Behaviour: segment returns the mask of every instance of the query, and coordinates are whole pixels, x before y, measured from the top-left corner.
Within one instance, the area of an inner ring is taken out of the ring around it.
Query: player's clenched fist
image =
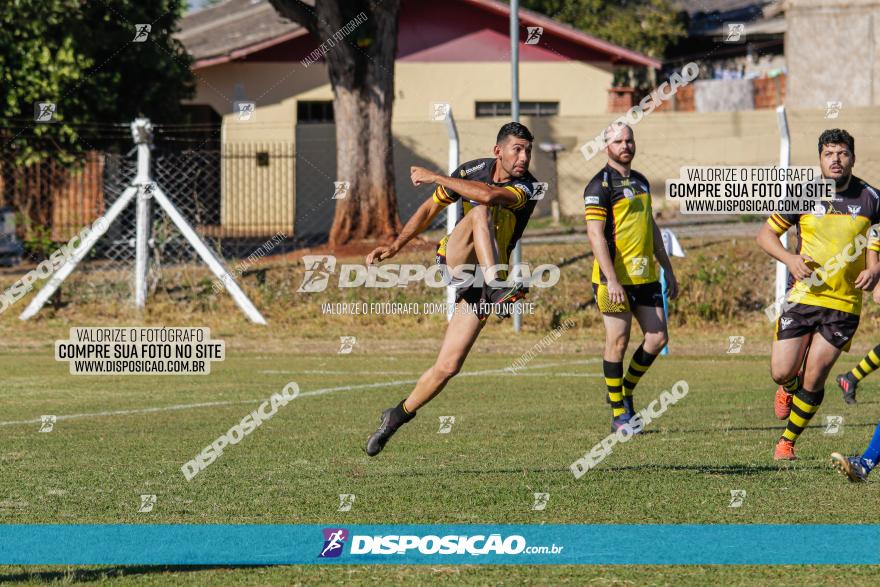
[[[437,174],[425,168],[417,166],[411,166],[411,180],[414,186],[418,186],[424,184],[436,183]]]

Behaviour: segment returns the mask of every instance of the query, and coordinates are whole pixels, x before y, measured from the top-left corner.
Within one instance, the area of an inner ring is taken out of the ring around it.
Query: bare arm
[[[367,264],[371,264],[375,261],[381,261],[394,256],[411,240],[416,236],[425,230],[444,207],[433,200],[433,196],[422,204],[407,222],[394,242],[388,246],[380,246],[373,250],[366,258]]]
[[[654,256],[663,269],[666,282],[668,298],[675,299],[678,295],[678,284],[669,258],[664,245],[662,235],[659,228],[652,218],[653,234],[653,242]]]
[[[655,258],[667,274],[672,273],[673,271],[670,260],[664,246],[662,235],[656,223],[652,218],[653,234],[653,246]]]
[[[411,177],[413,184],[417,186],[426,183],[435,183],[454,191],[469,199],[484,205],[511,205],[517,203],[517,195],[512,191],[502,187],[492,186],[479,181],[451,177],[439,174],[418,166],[412,166],[411,171]]]
[[[604,233],[605,221],[601,220],[587,220],[587,234],[595,257],[603,274],[606,278],[606,285],[608,289],[609,295],[613,303],[624,303],[624,294],[623,289],[617,277],[606,239]]]
[[[880,255],[876,252],[869,249],[867,255],[867,261],[869,267],[875,266],[876,264],[880,264]],[[880,287],[875,285],[873,292],[873,299],[876,303],[880,303]]]
[[[812,274],[812,270],[808,267],[807,262],[814,262],[808,255],[797,255],[789,252],[782,244],[778,235],[765,223],[760,229],[756,240],[760,247],[770,256],[786,265],[793,276],[799,280],[807,279]]]
[[[864,290],[869,291],[874,289],[880,279],[880,254],[876,251],[868,249],[866,256],[866,269],[861,272],[857,277],[854,283],[855,287]]]

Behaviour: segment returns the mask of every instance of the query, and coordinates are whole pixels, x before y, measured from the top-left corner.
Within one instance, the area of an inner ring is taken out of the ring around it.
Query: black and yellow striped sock
[[[824,397],[824,389],[813,392],[801,388],[792,399],[791,410],[785,431],[782,436],[786,439],[795,442],[818,410],[821,403]]]
[[[861,381],[865,377],[880,367],[880,344],[868,352],[868,353],[850,373],[857,381]]]
[[[796,394],[800,388],[801,382],[799,377],[800,376],[796,375],[787,381],[782,383],[781,385],[786,392],[790,394]]]
[[[632,397],[634,389],[644,374],[656,359],[657,355],[646,352],[642,343],[635,352],[632,357],[625,377],[623,383],[623,397]]]
[[[612,408],[612,415],[616,418],[625,412],[623,401],[622,385],[623,379],[623,362],[614,362],[603,360],[603,369],[607,390],[608,400]]]

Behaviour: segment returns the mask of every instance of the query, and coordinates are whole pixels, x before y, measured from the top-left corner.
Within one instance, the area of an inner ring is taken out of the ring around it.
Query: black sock
[[[411,420],[415,417],[416,413],[415,411],[409,413],[404,406],[405,402],[404,398],[398,405],[393,408],[392,417],[392,422],[393,422],[399,425],[407,422]]]

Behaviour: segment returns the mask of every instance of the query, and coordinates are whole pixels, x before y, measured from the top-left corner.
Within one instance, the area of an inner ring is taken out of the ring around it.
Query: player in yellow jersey
[[[607,390],[607,400],[612,409],[612,432],[626,425],[634,414],[633,389],[668,341],[667,323],[663,310],[662,291],[654,261],[655,257],[664,270],[670,299],[677,297],[678,285],[658,228],[653,219],[650,186],[645,176],[630,168],[636,152],[633,130],[625,125],[611,125],[606,131],[608,163],[592,179],[584,190],[585,215],[590,243],[595,257],[592,280],[596,302],[603,316],[605,335],[603,368]],[[644,335],[644,339],[632,357],[625,376],[623,372],[623,360],[629,341],[633,314]]]
[[[788,420],[784,433],[777,442],[774,453],[775,460],[795,460],[794,444],[817,411],[824,397],[824,387],[828,374],[843,350],[848,350],[859,323],[863,290],[871,291],[880,278],[878,259],[880,244],[872,225],[880,221],[880,198],[873,188],[852,174],[855,157],[853,137],[843,129],[824,130],[818,140],[819,160],[822,176],[835,181],[836,191],[833,201],[818,203],[814,212],[807,214],[773,214],[760,231],[756,241],[765,252],[788,267],[790,274],[789,289],[783,309],[778,318],[771,354],[771,376],[778,385],[774,406],[778,418]],[[792,254],[782,245],[779,237],[792,227],[796,229],[796,251]]]

